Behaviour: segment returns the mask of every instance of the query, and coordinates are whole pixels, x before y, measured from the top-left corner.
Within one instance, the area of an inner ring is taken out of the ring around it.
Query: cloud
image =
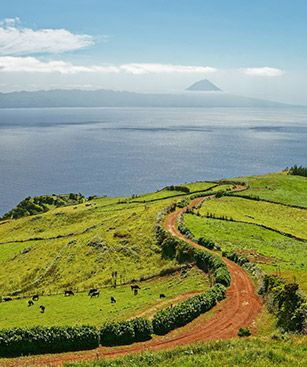
[[[210,73],[218,71],[213,67],[196,66],[174,65],[170,64],[165,64],[143,63],[132,63],[130,64],[125,64],[120,66],[120,69],[125,72],[139,75],[144,74],[167,73]]]
[[[241,72],[247,75],[256,76],[263,76],[274,77],[283,75],[286,72],[280,69],[268,67],[263,67],[261,68],[244,68],[240,69]]]
[[[59,53],[81,49],[94,44],[94,41],[92,36],[84,34],[74,34],[64,29],[48,29],[34,30],[30,28],[21,27],[19,18],[8,18],[0,22],[0,55],[22,55],[38,53]]]
[[[80,73],[125,73],[137,75],[165,73],[211,73],[217,71],[217,70],[211,67],[197,66],[189,66],[165,64],[139,64],[135,63],[119,65],[120,66],[111,65],[76,66],[71,63],[60,60],[56,61],[50,61],[44,62],[35,57],[30,56],[26,57],[0,56],[0,72],[24,72],[47,73],[73,74]]]

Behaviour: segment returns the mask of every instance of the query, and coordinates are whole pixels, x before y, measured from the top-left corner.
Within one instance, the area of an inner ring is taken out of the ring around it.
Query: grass
[[[99,326],[105,321],[118,321],[123,320],[143,314],[153,315],[157,309],[166,307],[171,304],[175,304],[183,299],[179,295],[195,291],[206,291],[209,287],[205,275],[197,269],[192,268],[185,273],[177,273],[177,275],[161,277],[148,281],[138,283],[142,289],[135,296],[129,285],[105,288],[100,290],[100,296],[91,298],[88,296],[87,292],[77,293],[73,296],[65,297],[63,293],[51,296],[41,296],[37,302],[35,301],[33,306],[28,307],[28,299],[23,299],[0,303],[0,328],[8,328],[16,326],[22,327],[27,326],[41,325],[45,326],[60,325],[76,325],[89,324]],[[45,314],[40,313],[39,306],[43,304],[46,308]],[[114,303],[109,302],[112,295],[118,301]],[[162,292],[167,297],[161,300],[159,296]]]
[[[156,367],[173,366],[192,367],[196,366],[229,367],[237,366],[274,367],[301,367],[306,366],[307,360],[307,352],[306,337],[297,337],[285,340],[280,339],[276,340],[276,334],[271,337],[263,338],[257,338],[251,337],[238,339],[213,341],[206,343],[200,343],[158,352],[144,352],[140,355],[132,354],[111,360],[103,359],[99,361],[92,361],[66,364],[65,367],[75,367],[79,366],[94,367],[113,367],[117,366],[134,367],[143,367],[152,366]]]
[[[280,231],[294,235],[302,238],[307,239],[307,210],[283,206],[266,202],[257,201],[253,201],[241,198],[233,197],[223,197],[219,199],[218,198],[205,202],[200,211],[200,215],[205,215],[208,213],[214,213],[216,217],[223,216],[223,215],[234,220],[264,225]]]
[[[250,185],[250,189],[244,192],[243,195],[256,196],[262,199],[293,205],[303,206],[307,208],[307,178],[299,176],[288,176],[285,171],[261,176],[255,176],[239,178],[238,181],[249,181]],[[240,196],[240,193],[236,194]]]

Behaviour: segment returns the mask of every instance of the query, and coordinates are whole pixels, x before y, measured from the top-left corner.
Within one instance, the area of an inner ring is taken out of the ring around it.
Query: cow
[[[35,305],[34,304],[34,303],[32,300],[28,300],[28,307]]]
[[[131,290],[142,289],[137,285],[131,285]]]
[[[12,301],[12,298],[10,297],[3,297],[3,299],[5,302]]]
[[[33,295],[32,298],[33,301],[38,301],[39,299],[39,295],[37,294],[35,295]]]
[[[65,290],[64,296],[68,296],[73,295],[74,297],[74,292],[71,290]]]
[[[89,296],[93,293],[98,291],[98,289],[96,288],[91,288],[88,293],[88,297]]]
[[[116,303],[116,301],[114,297],[112,295],[111,297],[111,303]]]
[[[138,289],[134,289],[134,295],[137,295],[138,293]]]
[[[94,297],[99,297],[100,293],[99,291],[95,291],[91,293],[91,298]]]
[[[164,295],[166,294],[160,294],[160,299],[163,298],[167,297]]]
[[[41,313],[44,313],[45,309],[45,306],[41,305],[40,307]]]

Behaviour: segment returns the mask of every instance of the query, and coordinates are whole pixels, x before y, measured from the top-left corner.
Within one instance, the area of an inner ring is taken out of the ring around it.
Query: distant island
[[[54,90],[26,91],[7,93],[0,93],[0,108],[46,108],[69,107],[175,107],[205,108],[210,107],[241,107],[268,108],[291,107],[291,105],[259,99],[233,95],[221,91],[218,93],[212,91],[221,90],[207,80],[202,80],[187,89],[196,91],[199,88],[207,88],[207,93],[195,93],[184,92],[181,94],[146,94],[124,91],[102,90]]]
[[[215,85],[213,83],[206,79],[203,79],[203,80],[196,82],[186,89],[188,91],[197,91],[214,92],[221,92],[222,90]]]

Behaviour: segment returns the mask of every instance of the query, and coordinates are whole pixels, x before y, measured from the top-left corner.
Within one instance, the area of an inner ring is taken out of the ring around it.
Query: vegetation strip
[[[249,200],[251,200],[265,202],[273,204],[280,205],[284,206],[298,209],[307,210],[307,207],[297,205],[289,204],[284,203],[270,200],[259,198],[258,196],[246,195],[239,194],[233,193],[226,193],[225,196],[237,197]]]

